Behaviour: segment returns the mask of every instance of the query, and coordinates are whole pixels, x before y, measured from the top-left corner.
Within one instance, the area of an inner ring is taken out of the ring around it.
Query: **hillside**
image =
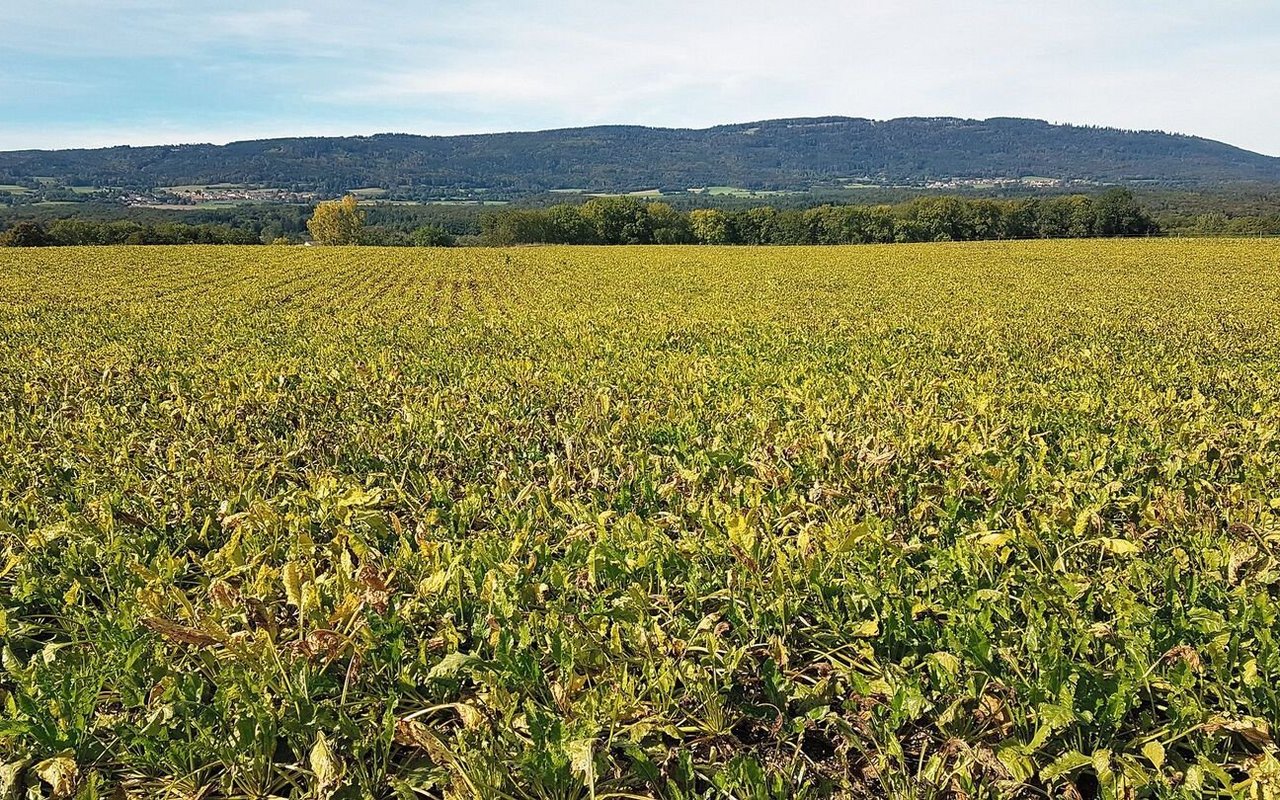
[[[230,183],[334,192],[366,186],[422,195],[479,190],[515,194],[571,187],[588,191],[679,190],[712,186],[742,187],[757,190],[800,190],[851,183],[919,185],[957,180],[1016,179],[1037,176],[1064,182],[1143,183],[1189,186],[1280,183],[1280,159],[1192,136],[1058,125],[1023,119],[906,118],[888,121],[829,117],[758,122],[693,130],[614,126],[532,132],[438,137],[397,134],[339,138],[297,138],[239,142],[223,146],[196,145],[0,153],[0,183],[43,177],[74,185],[148,189],[161,186]]]

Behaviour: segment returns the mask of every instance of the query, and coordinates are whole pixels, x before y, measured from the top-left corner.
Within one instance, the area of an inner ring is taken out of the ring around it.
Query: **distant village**
[[[924,187],[928,189],[961,189],[1016,188],[1048,189],[1072,186],[1093,186],[1097,183],[1085,181],[1070,181],[1056,178],[1040,177],[1023,177],[1021,178],[954,178],[945,180],[928,182]]]
[[[166,187],[144,192],[127,192],[122,197],[122,202],[129,207],[156,208],[252,203],[309,204],[320,198],[316,192],[292,191],[275,188],[264,188],[235,185],[208,186]]]

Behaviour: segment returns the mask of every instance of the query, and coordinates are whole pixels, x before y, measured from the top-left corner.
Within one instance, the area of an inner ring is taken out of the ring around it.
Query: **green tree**
[[[1004,223],[1004,234],[1007,238],[1016,239],[1026,239],[1035,238],[1039,235],[1037,229],[1037,222],[1040,213],[1041,201],[1037,198],[1028,199],[1011,203],[1006,211]]]
[[[898,222],[891,207],[882,205],[872,208],[867,215],[865,232],[865,241],[871,243],[892,243],[896,240]]]
[[[425,225],[414,230],[411,236],[413,245],[419,247],[449,247],[455,245],[455,237],[443,228],[435,225]]]
[[[357,198],[353,195],[346,195],[340,200],[320,203],[307,223],[307,228],[316,243],[322,245],[354,245],[360,243],[365,221],[365,212],[359,208]]]
[[[735,214],[733,220],[738,243],[753,245],[766,245],[776,243],[778,211],[770,206],[759,206]]]
[[[1107,191],[1094,202],[1095,221],[1093,228],[1095,235],[1106,236],[1146,235],[1157,232],[1154,223],[1141,207],[1133,193],[1126,188],[1116,188]]]
[[[0,235],[0,246],[9,247],[41,247],[50,246],[53,242],[43,227],[37,222],[24,221],[17,223],[14,227]]]
[[[595,231],[593,226],[584,219],[577,206],[570,204],[558,204],[546,210],[546,239],[549,243],[564,244],[589,244],[595,242]]]
[[[1199,215],[1196,219],[1194,229],[1196,233],[1208,235],[1220,235],[1227,231],[1230,221],[1226,215],[1220,212],[1210,212],[1210,213]]]
[[[646,209],[650,222],[652,233],[652,241],[657,244],[689,244],[694,242],[691,225],[688,216],[675,210],[668,204],[655,202],[648,205]]]
[[[729,219],[723,212],[715,209],[697,209],[689,213],[690,221],[693,238],[698,244],[719,245],[728,244],[730,240]]]
[[[595,198],[582,206],[580,214],[594,229],[598,241],[603,244],[648,244],[653,242],[653,222],[646,204],[632,197]]]
[[[549,241],[547,234],[547,218],[543,212],[531,209],[517,209],[486,215],[482,220],[482,239],[485,244],[493,246],[507,246],[519,244],[539,243]]]
[[[1097,216],[1093,206],[1093,202],[1089,197],[1079,196],[1068,198],[1068,206],[1071,211],[1071,220],[1068,235],[1075,238],[1087,238],[1096,235],[1096,224]]]
[[[914,201],[908,211],[909,219],[916,224],[919,238],[929,241],[968,241],[975,238],[972,205],[958,198],[945,196],[924,198]]]
[[[55,245],[66,246],[83,246],[109,244],[105,237],[106,232],[104,223],[77,219],[61,219],[52,223],[49,228],[49,235]]]

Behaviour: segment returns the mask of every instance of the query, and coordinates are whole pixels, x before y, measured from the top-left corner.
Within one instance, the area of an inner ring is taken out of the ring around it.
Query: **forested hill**
[[[334,192],[361,187],[437,191],[486,189],[508,193],[570,188],[600,192],[721,186],[763,190],[799,190],[850,183],[921,185],[958,179],[1015,179],[1032,177],[1105,183],[1149,182],[1190,186],[1280,182],[1280,160],[1195,136],[1058,125],[1023,119],[908,118],[886,121],[830,117],[770,121],[692,130],[615,126],[519,133],[434,137],[397,134],[339,138],[299,138],[238,142],[223,146],[197,145],[0,153],[0,183],[42,177],[77,185],[147,189],[161,186],[231,183]]]

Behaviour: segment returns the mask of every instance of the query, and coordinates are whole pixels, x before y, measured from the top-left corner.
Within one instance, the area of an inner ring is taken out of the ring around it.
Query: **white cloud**
[[[1026,0],[975,0],[963,4],[938,0],[800,0],[787,4],[757,0],[651,0],[643,4],[580,0],[546,0],[538,4],[393,0],[360,4],[331,0],[287,0],[266,8],[248,0],[122,0],[46,0],[37,10],[26,4],[0,9],[0,26],[13,32],[0,47],[42,55],[57,51],[125,60],[138,53],[174,58],[216,85],[230,81],[243,92],[307,104],[312,112],[285,119],[258,119],[233,107],[207,109],[218,120],[191,120],[195,132],[225,125],[251,135],[261,130],[368,132],[402,126],[412,132],[533,128],[609,123],[697,126],[778,116],[838,114],[884,118],[903,115],[1034,116],[1059,121],[1179,130],[1280,154],[1280,65],[1280,9],[1265,0],[1171,0],[1161,4],[1091,0],[1068,4]],[[156,141],[140,119],[141,141]],[[13,141],[0,122],[0,147]],[[158,120],[173,116],[163,107],[153,110]]]

